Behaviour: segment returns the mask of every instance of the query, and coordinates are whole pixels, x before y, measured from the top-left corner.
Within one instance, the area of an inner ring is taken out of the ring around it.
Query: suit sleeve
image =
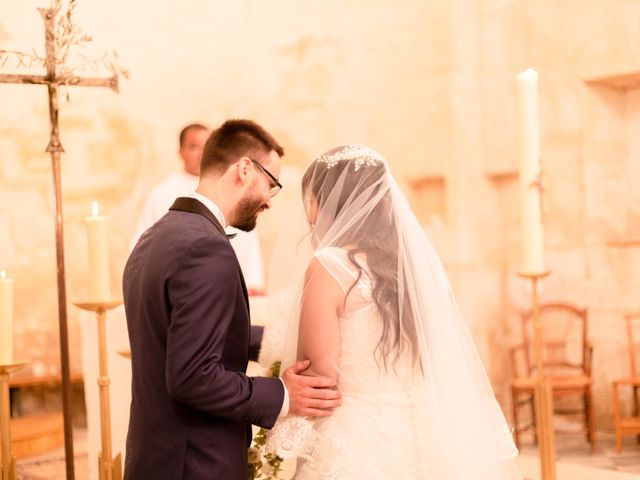
[[[282,407],[284,396],[284,387],[279,379],[260,377],[249,377],[243,373],[226,369],[221,360],[225,346],[226,335],[234,316],[238,290],[236,282],[232,281],[237,275],[237,263],[231,249],[217,244],[215,238],[203,237],[192,244],[184,257],[180,258],[175,270],[168,283],[168,299],[171,305],[171,317],[167,335],[166,384],[170,396],[175,400],[213,415],[250,423],[269,428],[274,424]]]
[[[249,356],[249,360],[257,362],[260,354],[262,340],[264,335],[264,326],[256,326],[252,325],[251,328],[250,337]]]

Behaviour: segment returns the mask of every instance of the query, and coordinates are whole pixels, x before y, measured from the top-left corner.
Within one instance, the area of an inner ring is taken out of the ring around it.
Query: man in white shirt
[[[188,195],[196,189],[200,173],[200,162],[204,145],[210,133],[208,128],[202,124],[194,123],[183,128],[179,136],[179,155],[183,163],[183,169],[179,172],[172,173],[153,189],[146,199],[144,207],[139,217],[136,229],[131,241],[130,250],[134,247],[141,235],[160,218],[165,215],[177,197]],[[238,258],[247,286],[249,295],[257,295],[264,294],[265,288],[263,264],[259,240],[255,231],[244,232],[229,226],[227,232],[236,236],[231,239],[231,244]]]

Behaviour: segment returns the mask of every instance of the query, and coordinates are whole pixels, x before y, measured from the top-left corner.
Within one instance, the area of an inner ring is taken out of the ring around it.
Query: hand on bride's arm
[[[289,397],[289,413],[304,416],[312,416],[325,417],[331,415],[331,410],[341,404],[341,396],[339,391],[335,389],[336,385],[335,380],[321,376],[309,376],[301,372],[308,369],[310,363],[308,359],[304,361],[300,361],[288,368],[284,373],[282,379],[286,386]]]

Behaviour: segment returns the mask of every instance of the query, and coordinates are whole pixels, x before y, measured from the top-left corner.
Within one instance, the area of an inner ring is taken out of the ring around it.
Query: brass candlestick
[[[518,273],[518,275],[531,281],[532,317],[534,324],[534,346],[536,370],[535,402],[536,420],[536,427],[541,465],[541,480],[556,480],[555,451],[555,443],[553,427],[553,398],[550,378],[546,376],[544,369],[542,324],[540,319],[538,285],[539,280],[549,275],[549,271],[539,273]]]
[[[122,301],[113,301],[109,302],[99,302],[75,303],[76,306],[84,310],[96,312],[98,327],[99,359],[99,374],[98,383],[100,391],[100,408],[102,449],[98,459],[99,467],[99,480],[122,480],[122,462],[120,453],[113,459],[112,454],[110,408],[110,400],[109,391],[110,379],[108,375],[107,360],[106,317],[106,311],[113,309],[122,304]]]
[[[1,470],[1,480],[15,480],[16,476],[15,471],[15,458],[12,454],[11,447],[10,414],[9,389],[9,379],[10,373],[19,369],[29,362],[24,361],[18,362],[15,361],[10,364],[0,364],[0,419],[1,457],[2,461]]]

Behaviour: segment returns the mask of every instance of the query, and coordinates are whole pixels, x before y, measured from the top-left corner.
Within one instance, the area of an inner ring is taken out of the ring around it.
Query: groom
[[[279,416],[289,412],[306,416],[328,416],[341,401],[334,382],[326,378],[301,375],[310,363],[301,361],[287,370],[281,379],[246,376],[245,372],[251,351],[256,357],[261,336],[251,331],[246,287],[238,262],[224,230],[227,224],[249,232],[255,227],[258,214],[270,206],[271,199],[282,187],[277,179],[283,149],[267,131],[250,120],[229,120],[211,134],[205,145],[202,158],[200,183],[192,196],[177,198],[169,212],[143,234],[128,259],[123,278],[124,299],[132,354],[132,401],[126,453],[125,480],[204,479],[243,480],[247,478],[247,449],[251,440],[251,424],[270,428]]]

